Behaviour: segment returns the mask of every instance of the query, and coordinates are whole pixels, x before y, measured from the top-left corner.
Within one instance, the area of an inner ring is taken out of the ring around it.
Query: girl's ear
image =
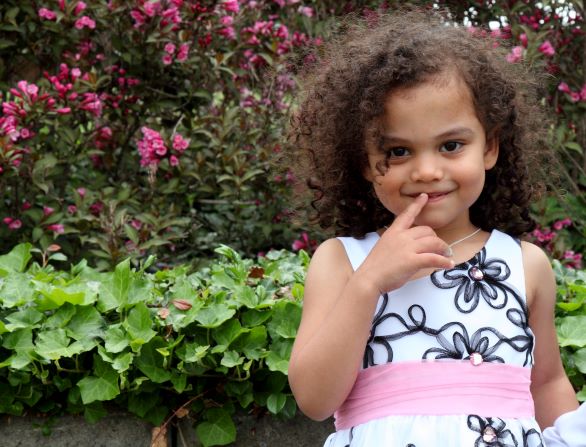
[[[495,136],[487,140],[485,148],[484,156],[484,164],[485,170],[489,170],[493,168],[498,160],[499,148],[499,141],[498,136]]]

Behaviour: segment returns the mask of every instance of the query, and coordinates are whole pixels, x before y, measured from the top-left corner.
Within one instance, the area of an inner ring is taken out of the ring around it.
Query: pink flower
[[[135,22],[134,27],[135,28],[140,28],[145,22],[145,17],[140,11],[136,10],[131,10],[130,15]]]
[[[83,198],[85,197],[86,193],[86,189],[81,187],[76,190],[80,197]]]
[[[521,41],[522,46],[526,48],[528,44],[528,39],[526,34],[524,33],[522,33],[519,37],[520,43]]]
[[[79,78],[82,74],[80,69],[78,68],[73,68],[71,71],[71,78],[75,80],[75,79]]]
[[[218,33],[219,34],[228,38],[228,39],[235,40],[236,38],[236,34],[235,29],[231,26],[227,27],[226,27],[219,30]]]
[[[56,20],[57,15],[53,11],[46,8],[40,8],[38,11],[38,16],[42,19],[53,21]]]
[[[581,96],[580,92],[571,92],[570,94],[570,98],[572,102],[577,102],[581,100]]]
[[[545,55],[550,57],[554,55],[555,53],[555,49],[549,40],[545,40],[538,48],[538,52],[539,51]]]
[[[164,47],[164,51],[169,54],[171,55],[175,53],[176,48],[175,44],[171,43],[167,43]]]
[[[558,87],[558,90],[565,93],[570,93],[571,91],[571,90],[567,83],[563,82],[561,82]]]
[[[143,6],[143,10],[145,14],[149,17],[154,17],[160,8],[161,6],[159,2],[159,0],[155,0],[150,2],[146,2]]]
[[[75,16],[79,15],[82,11],[86,9],[87,5],[82,1],[78,1],[74,10],[74,14]]]
[[[67,208],[68,212],[71,214],[75,214],[77,211],[77,207],[74,205],[69,205]]]
[[[224,25],[225,26],[229,26],[233,24],[234,20],[232,16],[222,16],[219,20],[220,24]]]
[[[136,229],[136,230],[140,230],[142,226],[142,222],[141,221],[136,219],[132,219],[130,223],[132,227]]]
[[[64,107],[56,110],[57,113],[63,115],[71,113],[71,108],[69,107]]]
[[[25,211],[31,208],[32,206],[29,201],[24,201],[22,205],[21,206],[21,210]]]
[[[175,134],[173,138],[173,142],[172,144],[173,148],[179,152],[183,152],[188,148],[190,140],[187,140],[183,138],[180,134]]]
[[[313,252],[317,246],[317,242],[314,240],[310,240],[308,234],[304,231],[301,235],[300,239],[296,240],[292,243],[292,247],[293,251],[298,251],[302,249],[309,252]]]
[[[64,232],[64,225],[62,224],[51,224],[46,227],[48,231],[53,231],[58,234],[63,234]]]
[[[167,54],[166,54],[162,56],[162,61],[164,65],[169,65],[173,63],[173,58],[171,55]]]
[[[170,165],[175,167],[179,165],[179,160],[175,155],[171,155],[169,158],[169,163]]]
[[[521,46],[516,46],[512,48],[510,53],[506,55],[506,60],[510,63],[514,63],[518,62],[522,59],[523,51],[523,47]]]
[[[308,17],[312,17],[314,16],[314,12],[312,8],[307,6],[300,6],[298,10],[299,13]]]
[[[85,27],[87,27],[91,29],[95,29],[96,24],[94,20],[87,16],[83,16],[76,20],[74,25],[75,27],[76,28],[80,30],[84,28]]]
[[[9,229],[13,231],[18,229],[22,227],[22,222],[18,219],[14,219],[7,223]],[[5,221],[6,223],[6,220]]]
[[[30,130],[26,128],[22,128],[20,131],[20,138],[22,139],[26,139],[30,138],[32,134],[31,134]]]
[[[54,208],[46,206],[44,206],[43,209],[43,213],[45,217],[50,215],[54,212]]]
[[[225,11],[230,12],[238,13],[239,11],[239,4],[237,0],[225,0],[222,5]]]
[[[190,45],[187,43],[185,43],[180,45],[179,50],[177,54],[177,61],[182,62],[183,62],[187,59],[189,51]]]
[[[585,83],[580,91],[580,96],[582,101],[586,101],[586,85]]]

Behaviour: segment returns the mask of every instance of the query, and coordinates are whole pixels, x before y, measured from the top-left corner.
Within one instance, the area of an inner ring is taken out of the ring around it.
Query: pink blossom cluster
[[[141,158],[140,162],[141,166],[158,166],[163,159],[168,159],[170,166],[179,166],[179,158],[189,146],[189,140],[177,133],[175,133],[171,141],[170,148],[166,143],[160,133],[143,125],[141,129],[143,136],[137,143],[138,150]]]
[[[558,87],[559,91],[567,94],[572,102],[586,101],[586,82],[579,91],[572,90],[566,82],[561,82]]]
[[[79,15],[87,8],[87,4],[82,1],[72,2],[67,6],[65,0],[58,0],[58,5],[61,12],[67,15],[70,14],[75,19],[74,23],[74,27],[79,30],[84,28],[95,29],[97,23],[91,17],[84,15],[80,17]],[[40,7],[37,12],[39,18],[49,21],[55,21],[57,18],[57,13],[54,11],[45,7]]]
[[[544,227],[535,229],[532,233],[533,238],[536,243],[551,252],[554,252],[554,242],[558,234],[558,232],[572,225],[573,223],[571,219],[565,218],[554,222],[551,227]],[[582,268],[582,254],[569,250],[565,250],[561,256],[561,260],[566,266],[574,268]]]
[[[294,251],[305,250],[310,254],[314,252],[318,245],[316,240],[311,240],[306,232],[302,232],[299,239],[296,239],[292,244],[292,250]]]
[[[544,15],[542,9],[536,8],[533,13],[533,15],[522,15],[518,18],[520,23],[529,27],[536,31],[542,26],[548,23],[552,18],[559,19],[559,15],[553,14],[552,16],[548,15]]]
[[[562,261],[565,266],[575,269],[582,269],[582,254],[573,252],[572,250],[566,250],[563,255]]]
[[[158,0],[137,0],[135,8],[131,10],[130,15],[134,22],[134,27],[140,29],[153,20],[160,19],[159,25],[159,29],[163,29],[170,25],[172,30],[175,31],[179,28],[179,24],[183,21],[180,13],[180,9],[184,4],[184,0],[172,0],[165,2]]]

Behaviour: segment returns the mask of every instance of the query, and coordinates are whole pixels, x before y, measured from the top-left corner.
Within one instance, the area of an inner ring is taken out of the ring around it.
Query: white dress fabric
[[[483,362],[501,363],[527,368],[532,368],[534,337],[528,325],[524,275],[520,242],[494,229],[483,248],[471,259],[448,270],[438,270],[431,275],[413,280],[397,290],[381,295],[373,319],[370,336],[364,353],[362,369],[391,362],[437,361],[463,362],[481,355]],[[512,418],[491,414],[428,415],[422,409],[422,415],[395,415],[382,417],[333,433],[327,439],[323,447],[357,447],[361,446],[410,447],[449,447],[453,446],[482,447],[536,447],[545,445],[538,424],[533,417]],[[354,269],[358,268],[379,238],[378,233],[368,233],[364,239],[339,238]]]
[[[584,402],[577,410],[563,414],[555,422],[553,426],[546,428],[543,432],[543,436],[547,447],[586,447],[586,405]]]

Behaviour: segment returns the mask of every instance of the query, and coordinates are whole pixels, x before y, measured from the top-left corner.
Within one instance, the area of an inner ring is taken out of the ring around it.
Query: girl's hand
[[[428,198],[427,194],[421,194],[400,214],[396,217],[393,223],[383,234],[363,263],[356,272],[376,287],[380,293],[397,289],[407,282],[414,274],[423,269],[448,269],[454,266],[454,261],[444,255],[448,249],[448,244],[438,237],[432,228],[424,226],[412,226],[415,220],[427,202]]]

